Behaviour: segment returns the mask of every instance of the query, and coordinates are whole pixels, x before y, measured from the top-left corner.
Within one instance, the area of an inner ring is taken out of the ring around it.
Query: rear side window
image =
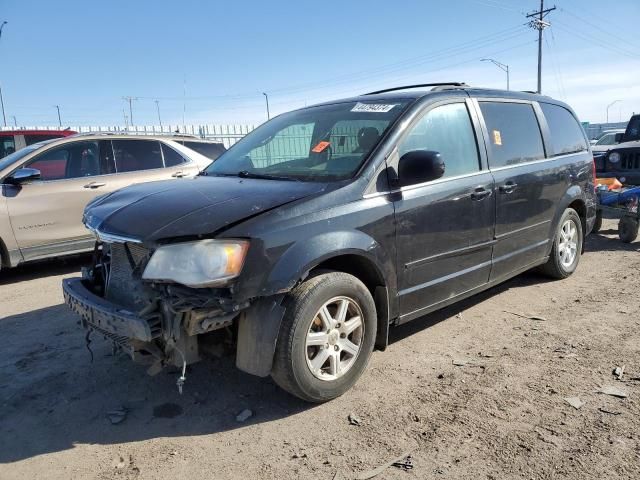
[[[216,159],[226,150],[222,144],[218,143],[194,142],[190,142],[182,142],[183,145],[212,160]]]
[[[541,159],[545,157],[543,144],[539,125],[532,105],[524,103],[486,102],[480,102],[480,107],[489,135],[489,165],[493,168],[508,166]]]
[[[118,173],[161,168],[164,166],[162,156],[160,144],[158,141],[148,140],[113,140],[112,142],[117,170]]]
[[[167,167],[175,166],[184,163],[186,160],[177,152],[170,147],[164,144],[161,144],[162,151],[164,160],[164,165]]]
[[[13,136],[9,136],[5,137],[0,137],[0,158],[5,157],[15,152],[16,148],[15,142]]]
[[[476,172],[480,170],[479,158],[476,140],[469,114],[465,103],[455,103],[437,107],[429,111],[409,132],[399,146],[399,152],[400,156],[410,151],[417,150],[426,150],[439,152],[445,164],[445,172],[444,177],[451,177]]]
[[[544,103],[540,103],[540,105],[548,124],[551,136],[551,144],[553,155],[561,155],[583,151],[588,149],[582,127],[578,123],[574,116],[566,108],[556,105]]]

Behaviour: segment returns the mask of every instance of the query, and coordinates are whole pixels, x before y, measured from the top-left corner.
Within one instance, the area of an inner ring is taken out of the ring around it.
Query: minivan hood
[[[153,242],[163,239],[213,234],[241,221],[286,204],[324,191],[327,184],[321,183],[222,177],[199,176],[191,179],[180,179],[138,184],[124,188],[94,201],[86,207],[83,220],[87,227],[102,234],[135,239],[144,242]]]

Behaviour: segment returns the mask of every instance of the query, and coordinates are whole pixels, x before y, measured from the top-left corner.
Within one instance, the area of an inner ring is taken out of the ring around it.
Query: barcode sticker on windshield
[[[367,104],[358,102],[351,110],[351,112],[361,112],[382,113],[387,113],[398,104]]]

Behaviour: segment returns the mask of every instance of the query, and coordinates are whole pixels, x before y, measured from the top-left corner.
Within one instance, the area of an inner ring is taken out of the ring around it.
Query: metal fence
[[[118,125],[96,126],[74,126],[64,127],[71,130],[83,133],[98,132],[122,132],[134,134],[149,135],[174,134],[176,133],[196,136],[200,138],[205,138],[217,141],[223,143],[227,149],[234,144],[241,138],[253,130],[257,126],[250,124],[239,124],[225,125],[205,124],[203,125],[164,125],[160,126],[154,125],[146,125],[126,126]],[[0,131],[15,130],[63,130],[57,126],[22,126],[20,127],[0,127]]]

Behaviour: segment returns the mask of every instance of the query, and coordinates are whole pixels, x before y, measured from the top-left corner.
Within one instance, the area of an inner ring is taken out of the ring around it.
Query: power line
[[[587,36],[580,32],[575,31],[569,28],[562,22],[557,22],[557,28],[565,32],[575,36],[590,43],[595,44],[605,49],[610,51],[636,60],[640,59],[640,55],[629,52],[624,50],[617,46],[613,46],[606,41],[594,36]]]
[[[522,10],[518,10],[508,5],[498,2],[494,0],[469,0],[477,4],[478,4],[494,8],[502,9],[502,10],[520,13],[524,13]]]
[[[270,94],[296,93],[321,89],[331,86],[344,84],[353,81],[373,76],[411,68],[435,60],[465,53],[472,50],[477,50],[497,43],[501,43],[520,36],[525,30],[525,23],[506,29],[433,52],[387,64],[351,73],[303,84],[287,86],[276,89],[269,89]],[[248,92],[223,95],[184,97],[183,96],[151,97],[140,96],[136,98],[151,100],[157,99],[164,100],[181,100],[186,99],[191,100],[224,99],[234,101],[240,99],[258,97],[255,92]]]
[[[614,38],[622,42],[627,45],[633,44],[632,42],[617,35],[611,31],[603,29],[602,27],[564,8],[559,8],[560,11],[567,14],[588,25],[593,28],[602,32],[609,36]],[[615,25],[616,28],[619,28],[619,25]],[[599,16],[599,20],[601,19]]]

